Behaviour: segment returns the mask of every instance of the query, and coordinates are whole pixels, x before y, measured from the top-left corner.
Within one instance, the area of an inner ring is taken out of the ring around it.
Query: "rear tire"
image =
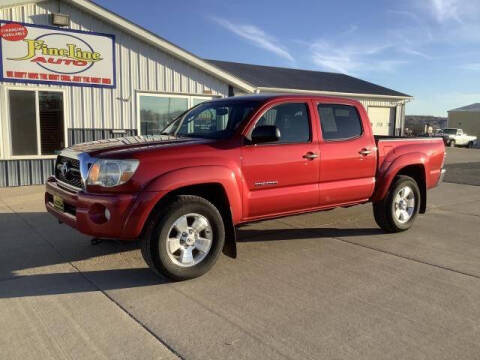
[[[381,201],[373,203],[374,216],[377,224],[385,231],[391,233],[399,232],[407,230],[411,227],[418,213],[421,200],[421,196],[419,188],[415,180],[409,176],[399,175],[394,180],[385,198]]]
[[[215,263],[222,250],[225,240],[225,230],[223,220],[217,208],[211,203],[202,197],[191,195],[179,195],[160,213],[155,215],[150,219],[143,236],[141,249],[144,260],[155,273],[163,275],[175,281],[185,280],[198,277],[206,273]]]
[[[467,145],[467,148],[473,148],[474,145],[473,142],[469,142]]]

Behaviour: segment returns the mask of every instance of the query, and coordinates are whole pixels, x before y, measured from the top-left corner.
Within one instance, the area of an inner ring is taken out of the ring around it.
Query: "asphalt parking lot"
[[[480,149],[454,148],[447,148],[447,158],[446,163],[448,172],[445,177],[446,182],[474,185],[480,186]]]
[[[459,182],[475,183],[475,172],[470,180],[464,180],[461,170],[429,194],[429,210],[425,216],[420,216],[411,231],[393,235],[384,234],[375,225],[369,205],[280,219],[239,228],[238,260],[223,257],[207,275],[191,281],[170,283],[153,275],[143,262],[137,243],[105,242],[92,247],[88,238],[58,223],[43,208],[43,186],[0,189],[0,353],[3,359],[100,359],[286,359],[479,359],[480,350],[480,187]],[[448,149],[448,172],[460,164],[480,163],[480,150]]]

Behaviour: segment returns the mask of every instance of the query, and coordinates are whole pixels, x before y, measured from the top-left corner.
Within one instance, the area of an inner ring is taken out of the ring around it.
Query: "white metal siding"
[[[60,1],[51,0],[43,2],[0,9],[0,19],[45,25],[49,25],[49,14],[54,11],[71,15],[71,29],[115,34],[116,38],[116,77],[117,81],[115,89],[103,89],[67,86],[51,86],[57,88],[66,88],[67,92],[64,100],[66,104],[66,119],[68,128],[137,129],[136,91],[188,93],[202,95],[206,91],[214,95],[226,96],[228,92],[228,84],[136,38],[109,25],[71,5]],[[1,99],[5,99],[4,94],[0,94]],[[2,108],[2,118],[6,114]],[[38,86],[38,85],[22,85],[20,86]]]

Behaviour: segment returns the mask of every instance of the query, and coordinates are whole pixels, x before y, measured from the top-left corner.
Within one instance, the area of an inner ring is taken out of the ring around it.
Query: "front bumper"
[[[128,240],[133,240],[140,236],[144,223],[148,216],[153,193],[146,194],[142,196],[135,194],[88,194],[82,191],[78,192],[73,192],[65,189],[52,177],[46,182],[45,203],[47,211],[59,219],[58,220],[76,229],[82,233],[92,236],[103,238],[112,238]],[[64,206],[63,212],[53,205],[53,196],[58,196],[63,200]],[[108,209],[110,215],[108,219],[105,215],[105,209]]]

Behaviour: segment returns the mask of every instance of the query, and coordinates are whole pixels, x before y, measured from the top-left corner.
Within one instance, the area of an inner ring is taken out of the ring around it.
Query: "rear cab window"
[[[362,121],[356,107],[348,105],[338,104],[318,104],[317,106],[323,138],[326,141],[339,141],[352,139],[360,137],[363,133]]]

